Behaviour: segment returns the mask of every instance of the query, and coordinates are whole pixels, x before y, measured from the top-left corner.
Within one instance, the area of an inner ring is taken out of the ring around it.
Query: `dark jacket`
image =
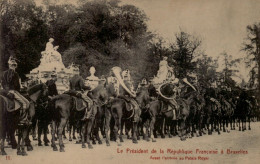
[[[87,86],[84,85],[84,81],[82,77],[78,75],[74,75],[70,80],[70,90],[79,91],[86,90],[90,90],[91,88]]]
[[[2,75],[1,81],[3,89],[7,90],[7,91],[11,90],[15,90],[19,92],[20,92],[20,84],[19,80],[20,78],[17,72],[13,71],[15,70],[8,69],[7,71],[3,72],[3,77]]]
[[[52,80],[48,80],[46,83],[47,87],[48,85],[48,90],[49,96],[53,96],[58,95],[57,87],[56,86],[55,81],[51,79]]]

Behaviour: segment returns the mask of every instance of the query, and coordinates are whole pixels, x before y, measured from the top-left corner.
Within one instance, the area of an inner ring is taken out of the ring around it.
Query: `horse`
[[[6,152],[4,150],[4,142],[7,135],[9,136],[11,141],[12,145],[13,148],[17,147],[17,155],[19,155],[26,156],[27,154],[25,150],[25,144],[27,147],[27,151],[30,151],[34,149],[30,143],[29,137],[29,133],[31,126],[29,125],[19,125],[20,120],[21,118],[20,114],[20,110],[16,110],[12,112],[9,112],[7,108],[8,108],[8,104],[12,103],[12,100],[8,98],[1,96],[1,107],[2,107],[0,111],[1,112],[0,129],[1,134],[0,136],[2,140],[1,147],[1,154],[6,156]],[[37,104],[37,100],[41,98],[42,97],[47,97],[48,93],[48,89],[46,85],[42,83],[31,87],[27,90],[28,96],[27,96],[30,103],[29,108],[27,111],[28,113],[28,118],[30,122],[31,122],[35,114],[35,105]],[[18,145],[15,144],[17,144],[14,136],[15,134],[15,129],[18,129]]]
[[[53,149],[53,151],[58,151],[57,147],[55,143],[55,134],[56,130],[55,129],[57,124],[58,137],[59,141],[60,152],[65,152],[64,146],[62,138],[62,134],[66,124],[70,118],[75,119],[77,123],[81,129],[82,148],[86,148],[85,141],[85,132],[86,134],[86,143],[88,144],[88,148],[92,149],[93,147],[90,142],[90,135],[95,116],[97,110],[97,106],[94,100],[94,103],[92,107],[93,109],[93,116],[85,121],[81,121],[81,120],[84,116],[85,112],[85,108],[81,108],[80,110],[77,110],[77,98],[68,93],[63,93],[52,98],[49,105],[49,108],[52,118],[51,117],[52,123],[52,131],[51,129],[52,136],[51,145]]]
[[[115,141],[116,141],[118,146],[121,146],[121,142],[123,142],[122,133],[122,119],[125,119],[130,122],[132,129],[132,139],[133,143],[138,143],[137,140],[137,126],[139,121],[139,117],[135,122],[133,119],[135,114],[136,114],[134,109],[131,109],[131,108],[127,101],[123,98],[117,97],[116,90],[113,84],[111,83],[106,84],[106,85],[108,96],[109,97],[115,97],[117,98],[113,98],[108,101],[108,105],[105,111],[105,120],[106,124],[105,124],[106,144],[108,146],[110,146],[108,132],[110,128],[111,127],[111,132],[110,131],[111,137],[114,137]],[[119,135],[120,142],[119,142],[118,137],[118,130],[119,132],[120,130]],[[141,96],[143,96],[143,94],[138,95]],[[112,128],[110,125],[112,123]],[[138,96],[137,97],[136,99],[138,99]]]

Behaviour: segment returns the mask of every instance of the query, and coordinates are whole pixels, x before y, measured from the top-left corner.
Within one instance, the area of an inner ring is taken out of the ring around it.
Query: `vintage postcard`
[[[220,163],[260,163],[260,84],[260,1],[230,0],[117,0],[1,0],[0,36],[0,85],[0,164],[29,163],[55,164],[60,163],[72,164],[95,163]]]

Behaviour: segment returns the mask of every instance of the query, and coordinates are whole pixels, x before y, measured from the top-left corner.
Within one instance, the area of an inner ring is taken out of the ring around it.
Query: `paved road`
[[[83,163],[121,163],[125,164],[129,163],[133,164],[142,163],[215,163],[260,163],[260,122],[252,123],[252,130],[243,132],[233,131],[219,135],[215,133],[211,136],[206,135],[201,137],[197,137],[184,141],[180,141],[178,137],[162,139],[159,138],[155,143],[140,140],[138,144],[134,144],[129,140],[125,140],[122,146],[118,147],[115,142],[112,142],[110,148],[104,145],[94,145],[94,149],[82,149],[81,145],[75,144],[75,141],[70,142],[65,140],[65,152],[53,152],[50,146],[48,147],[43,146],[41,147],[37,146],[37,142],[33,141],[34,151],[28,152],[28,156],[23,157],[16,155],[16,151],[9,148],[5,149],[9,156],[0,156],[0,163],[43,163],[51,163],[55,164],[62,163],[70,163],[74,164]],[[141,151],[144,153],[139,153]]]

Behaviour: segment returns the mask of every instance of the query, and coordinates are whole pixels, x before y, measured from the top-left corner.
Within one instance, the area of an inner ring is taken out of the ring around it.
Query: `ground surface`
[[[62,163],[70,163],[74,164],[83,163],[121,163],[125,164],[129,163],[133,164],[142,163],[244,163],[260,163],[260,122],[256,123],[252,123],[252,130],[243,132],[236,130],[229,133],[223,133],[220,135],[214,132],[212,136],[206,135],[200,137],[196,137],[182,141],[177,137],[170,138],[166,137],[165,139],[158,138],[156,143],[142,140],[137,144],[133,144],[131,141],[126,139],[122,146],[117,146],[116,142],[111,142],[111,146],[107,147],[103,142],[103,145],[93,145],[95,149],[82,149],[80,144],[76,144],[74,140],[71,142],[65,139],[65,152],[53,152],[50,146],[37,146],[37,142],[33,141],[34,150],[31,152],[27,152],[29,156],[17,156],[16,151],[6,147],[7,156],[0,156],[0,164],[22,163],[26,164],[31,163],[35,164],[42,163],[51,163],[55,164]],[[149,152],[141,153],[130,153],[129,149],[141,149]],[[228,148],[232,151],[236,151],[240,154],[227,154]],[[211,153],[207,151],[214,151],[218,154],[204,154],[207,153]],[[174,150],[178,151],[180,150],[179,154],[174,154]],[[156,153],[151,153],[153,149],[157,151]],[[220,153],[223,149],[223,154]]]

